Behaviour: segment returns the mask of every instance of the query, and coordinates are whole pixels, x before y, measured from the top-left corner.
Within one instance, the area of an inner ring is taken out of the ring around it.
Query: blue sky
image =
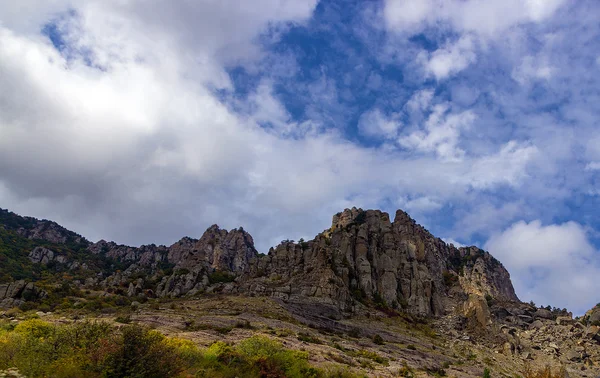
[[[595,291],[600,272],[598,182],[600,171],[599,87],[600,67],[600,6],[594,1],[451,0],[307,1],[283,0],[172,2],[166,1],[24,0],[0,5],[0,131],[0,205],[23,214],[53,219],[93,240],[112,239],[123,244],[172,243],[185,235],[198,237],[213,222],[228,228],[242,226],[252,233],[261,252],[283,239],[310,238],[328,226],[332,215],[346,207],[380,208],[392,214],[401,207],[438,236],[458,244],[474,244],[490,250],[510,270],[519,298],[583,312],[600,301]]]

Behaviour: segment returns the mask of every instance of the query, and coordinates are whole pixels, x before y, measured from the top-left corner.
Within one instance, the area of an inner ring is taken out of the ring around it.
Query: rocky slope
[[[241,228],[227,231],[215,225],[208,228],[199,240],[186,237],[169,247],[152,245],[130,247],[104,241],[92,243],[52,222],[19,217],[3,211],[4,228],[28,239],[48,242],[53,245],[37,245],[28,252],[28,258],[33,264],[94,272],[83,281],[84,286],[105,288],[127,286],[129,295],[139,295],[145,287],[151,295],[174,297],[212,291],[270,296],[293,301],[309,300],[337,307],[340,311],[350,313],[368,304],[387,307],[425,316],[443,315],[468,299],[469,295],[487,296],[506,301],[517,301],[508,273],[500,263],[486,252],[475,247],[456,248],[435,237],[399,209],[393,223],[386,212],[353,208],[334,215],[331,227],[309,241],[285,241],[264,255],[257,253],[251,236]],[[57,250],[56,245],[79,247],[65,250]]]
[[[331,226],[309,241],[284,241],[264,254],[258,253],[250,235],[241,228],[228,231],[213,225],[198,239],[186,237],[170,246],[149,245],[132,247],[104,241],[93,243],[51,221],[24,218],[0,209],[0,290],[0,307],[53,305],[76,291],[94,293],[118,303],[125,297],[136,302],[154,298],[201,298],[212,295],[271,298],[281,304],[297,321],[310,326],[337,332],[349,332],[348,323],[379,312],[394,317],[399,315],[434,320],[435,330],[456,348],[468,350],[476,347],[511,358],[518,364],[538,362],[568,366],[575,376],[593,376],[600,364],[600,307],[592,310],[581,319],[575,319],[566,311],[539,308],[520,302],[516,295],[508,273],[501,263],[488,253],[476,247],[457,248],[433,236],[400,209],[392,221],[386,212],[353,208],[334,215]]]

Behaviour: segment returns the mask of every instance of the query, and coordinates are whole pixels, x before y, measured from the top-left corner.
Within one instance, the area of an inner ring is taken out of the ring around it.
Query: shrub
[[[414,373],[413,369],[410,368],[406,362],[407,361],[403,361],[403,365],[398,372],[398,377],[412,378],[414,377]]]
[[[117,316],[119,317],[115,318],[115,322],[121,323],[123,324],[127,324],[131,323],[132,320],[130,315],[126,315],[128,316]]]
[[[378,334],[376,334],[373,338],[373,342],[378,345],[384,345],[385,343],[382,337]]]
[[[137,326],[130,325],[123,328],[120,336],[116,338],[116,344],[113,350],[108,355],[104,364],[104,374],[107,378],[128,377],[134,378],[153,377],[169,377],[174,376],[183,370],[182,363],[175,347],[165,342],[165,336],[156,331]]]
[[[300,341],[317,344],[322,344],[322,341],[317,337],[316,337],[304,332],[299,332],[297,338]]]
[[[484,370],[483,374],[483,378],[491,378],[491,376],[490,369],[486,367]]]
[[[217,342],[210,346],[205,355],[204,368],[198,376],[203,377],[215,377],[236,376],[235,372],[240,372],[243,377],[286,377],[293,378],[322,376],[319,371],[308,364],[308,354],[304,352],[292,351],[283,349],[281,344],[266,337],[255,336],[240,342],[235,348],[222,342]]]
[[[558,372],[553,373],[551,368],[548,366],[542,369],[535,371],[532,370],[530,366],[526,366],[524,378],[565,378],[569,376],[563,366]]]
[[[447,271],[446,270],[443,274],[443,278],[444,284],[446,287],[452,287],[454,284],[458,282],[458,277],[454,274],[451,273]]]
[[[235,280],[235,276],[230,274],[226,272],[216,271],[214,271],[208,275],[208,277],[210,284],[223,283],[233,282]]]

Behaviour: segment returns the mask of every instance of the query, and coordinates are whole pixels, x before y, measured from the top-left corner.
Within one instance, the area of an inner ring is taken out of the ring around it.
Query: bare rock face
[[[337,214],[333,218],[331,228],[320,234],[312,241],[301,243],[285,242],[270,251],[267,256],[254,260],[249,272],[241,281],[240,291],[295,300],[305,297],[316,298],[322,302],[335,304],[344,310],[351,311],[357,304],[368,302],[405,310],[419,315],[439,315],[445,313],[452,305],[446,297],[453,282],[448,276],[456,277],[461,276],[460,283],[454,290],[459,295],[455,300],[465,300],[470,293],[483,297],[487,295],[506,300],[517,300],[508,274],[499,262],[485,252],[475,248],[457,249],[434,237],[402,211],[397,212],[394,222],[390,221],[388,214],[377,210],[366,210],[353,208]]]
[[[168,277],[163,278],[157,288],[157,295],[162,296],[177,296],[205,291],[213,283],[221,283],[232,280],[249,270],[250,261],[256,259],[258,255],[252,237],[241,228],[229,231],[220,229],[216,224],[207,229],[199,240],[185,238],[174,244],[168,250],[168,262],[175,265],[173,274]],[[211,282],[211,276],[213,280],[219,282]]]
[[[184,259],[177,263],[177,266],[184,267],[188,267],[190,262],[196,262],[199,258],[207,263],[209,267],[217,271],[230,272],[237,274],[244,272],[249,266],[249,261],[258,256],[252,237],[241,228],[228,231],[221,229],[215,224],[206,231],[198,242],[194,245],[194,252]]]
[[[4,284],[0,284],[0,308],[8,308],[18,306],[28,300],[34,300],[44,298],[47,294],[45,291],[41,290],[31,282],[27,282],[23,280],[19,280]]]
[[[100,254],[117,261],[126,262],[134,262],[138,265],[148,267],[165,260],[169,250],[164,246],[157,246],[153,244],[149,245],[144,245],[140,247],[131,247],[101,240],[101,241],[91,244],[87,250],[94,254]]]
[[[477,295],[471,294],[468,299],[463,305],[463,315],[471,322],[470,326],[474,329],[484,330],[489,327],[492,323],[492,317],[486,300],[482,297]]]
[[[115,271],[108,276],[100,276],[90,281],[90,285],[97,285],[119,291],[126,287],[129,295],[138,295],[142,289],[136,280],[141,276],[148,282],[156,282],[154,292],[159,296],[178,296],[204,292],[242,293],[277,297],[287,301],[310,301],[335,307],[343,311],[352,312],[369,305],[396,309],[424,316],[437,315],[460,311],[460,306],[470,298],[491,298],[502,301],[518,301],[508,273],[500,263],[485,251],[472,247],[458,249],[433,236],[403,211],[398,210],[392,222],[387,212],[351,208],[333,216],[331,227],[318,235],[312,241],[300,242],[286,241],[271,249],[267,255],[259,255],[254,246],[252,237],[241,228],[228,231],[213,225],[206,230],[200,239],[184,238],[170,246],[145,245],[137,248],[104,241],[87,245],[87,251],[112,265]],[[40,237],[58,242],[73,242],[74,235],[52,222],[20,219],[21,228],[31,237]],[[29,257],[33,262],[46,264],[56,258],[56,252],[39,246],[31,252]]]
[[[588,321],[589,324],[598,325],[600,325],[600,306],[597,306],[587,312],[585,317]]]
[[[45,265],[54,260],[55,256],[54,251],[44,247],[38,246],[31,251],[28,256],[30,260],[34,263],[39,263]]]

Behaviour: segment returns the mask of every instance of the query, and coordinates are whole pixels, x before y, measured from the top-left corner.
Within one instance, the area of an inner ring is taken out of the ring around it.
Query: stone
[[[562,359],[565,361],[576,362],[580,362],[581,360],[581,354],[579,353],[574,350],[568,350],[563,354]]]
[[[529,325],[529,329],[539,329],[543,327],[544,325],[540,320],[536,320]]]
[[[45,265],[54,260],[55,254],[52,250],[44,247],[38,246],[31,251],[28,256],[33,263],[37,263]]]
[[[556,324],[559,325],[570,325],[575,323],[575,319],[574,321],[571,317],[565,316],[558,316],[556,319]]]
[[[541,309],[537,309],[533,316],[537,319],[547,319],[551,320],[555,318],[554,317],[550,311],[546,309],[540,308]]]

